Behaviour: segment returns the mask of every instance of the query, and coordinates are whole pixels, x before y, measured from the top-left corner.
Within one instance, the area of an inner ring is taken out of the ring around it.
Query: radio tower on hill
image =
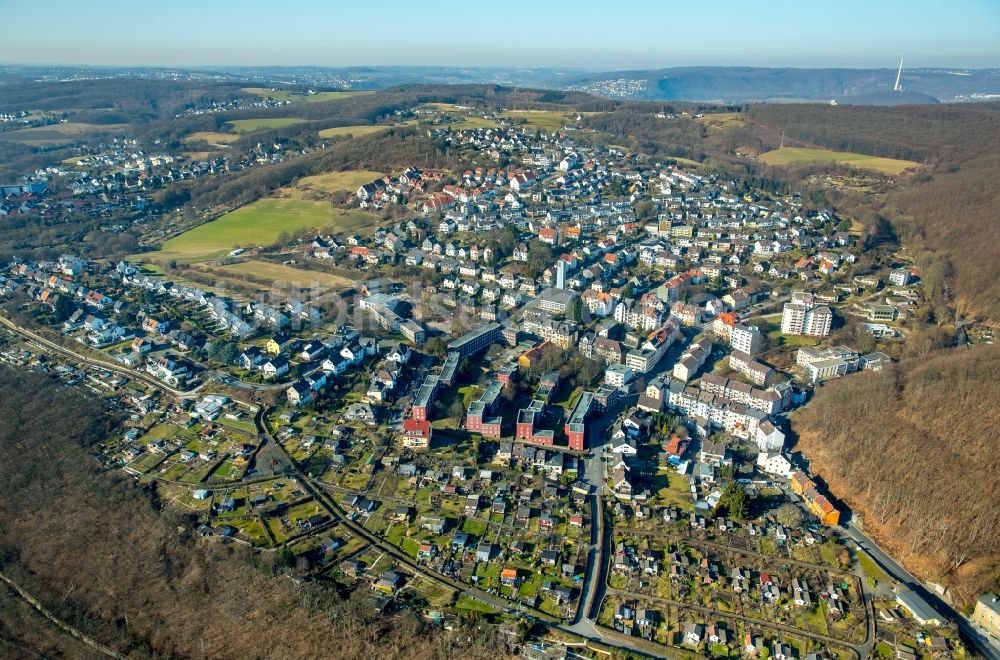
[[[901,59],[898,72],[894,87],[894,91],[898,92],[903,91],[901,84],[901,76],[903,65],[903,57]]]

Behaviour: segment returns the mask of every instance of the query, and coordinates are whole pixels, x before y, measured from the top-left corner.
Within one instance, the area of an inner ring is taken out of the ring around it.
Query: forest
[[[0,482],[5,483],[5,501],[0,510],[0,571],[42,602],[55,615],[100,642],[134,658],[175,657],[249,658],[254,657],[316,658],[321,657],[356,658],[390,657],[403,653],[414,659],[455,657],[494,658],[510,654],[498,628],[462,621],[453,634],[431,628],[412,610],[381,616],[366,588],[346,593],[311,581],[297,585],[279,553],[256,553],[242,546],[197,540],[191,519],[163,506],[154,487],[142,487],[121,473],[107,471],[93,456],[97,445],[112,433],[118,419],[103,409],[100,400],[86,396],[40,374],[16,372],[0,366],[0,396],[7,414],[0,418]],[[0,657],[86,657],[79,644],[29,609],[5,587],[0,585]]]
[[[864,524],[864,529],[920,577],[948,585],[956,602],[967,605],[981,593],[995,587],[1000,576],[1000,515],[992,496],[1000,490],[1000,462],[990,420],[995,420],[1000,388],[996,375],[1000,365],[1000,351],[995,346],[979,345],[941,350],[905,360],[880,373],[862,373],[823,385],[812,403],[792,415],[792,426],[800,438],[795,448],[808,456],[812,471],[820,476]]]

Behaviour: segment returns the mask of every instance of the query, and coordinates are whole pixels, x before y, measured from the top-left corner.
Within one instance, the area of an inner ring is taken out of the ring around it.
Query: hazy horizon
[[[594,71],[653,69],[692,66],[739,66],[809,68],[895,68],[902,56],[908,68],[1000,68],[1000,3],[976,0],[946,6],[930,0],[871,2],[843,0],[835,8],[807,6],[787,0],[763,0],[757,4],[720,0],[709,8],[639,0],[624,11],[609,11],[606,3],[545,4],[514,0],[495,6],[446,7],[432,4],[382,3],[375,9],[357,5],[334,6],[315,0],[302,0],[281,5],[254,0],[236,4],[178,0],[167,10],[112,0],[95,5],[56,0],[47,4],[45,29],[9,30],[0,46],[0,62],[10,65],[178,68],[416,66],[488,68],[561,68]],[[4,8],[7,25],[37,24],[39,8],[25,3]]]

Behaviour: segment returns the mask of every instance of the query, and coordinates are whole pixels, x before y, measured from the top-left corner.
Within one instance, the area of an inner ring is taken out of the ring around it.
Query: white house
[[[764,473],[781,477],[788,478],[792,471],[792,465],[784,455],[779,452],[773,453],[762,451],[758,454],[757,461],[757,465]]]
[[[785,434],[779,429],[769,420],[764,420],[757,428],[754,438],[757,445],[762,452],[770,452],[779,451],[784,447]]]

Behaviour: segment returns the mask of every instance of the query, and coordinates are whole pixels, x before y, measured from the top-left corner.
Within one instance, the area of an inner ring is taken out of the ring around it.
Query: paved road
[[[34,332],[18,325],[6,317],[0,316],[0,323],[21,336],[36,342],[46,348],[61,354],[69,356],[81,362],[103,369],[115,372],[146,383],[177,397],[190,395],[195,393],[205,386],[204,382],[189,390],[181,390],[171,387],[147,373],[133,369],[121,364],[109,361],[100,360],[86,356],[49,340]]]
[[[589,637],[605,638],[604,634],[595,624],[603,598],[608,563],[607,550],[611,541],[611,531],[604,521],[604,495],[607,473],[607,463],[604,454],[608,430],[622,410],[632,407],[639,396],[633,393],[589,424],[587,430],[590,454],[584,461],[584,478],[590,489],[589,495],[592,523],[591,528],[591,543],[588,552],[588,562],[581,590],[581,598],[573,624],[569,628],[579,634]]]
[[[189,356],[184,358],[204,369],[202,382],[193,388],[182,390],[174,388],[144,372],[113,361],[106,361],[90,357],[47,339],[31,330],[18,325],[6,317],[0,316],[0,323],[21,336],[36,342],[51,350],[96,367],[116,372],[144,382],[176,396],[189,396],[198,392],[209,384],[211,377],[231,387],[256,391],[286,390],[291,381],[276,383],[249,383],[239,380],[225,372],[212,368],[200,361]]]
[[[841,526],[842,531],[849,537],[877,564],[888,574],[907,588],[911,589],[935,608],[939,613],[955,622],[963,636],[976,647],[981,654],[990,660],[1000,660],[1000,647],[990,639],[981,633],[968,619],[958,612],[950,605],[942,600],[931,590],[925,587],[921,581],[912,575],[849,520]]]

